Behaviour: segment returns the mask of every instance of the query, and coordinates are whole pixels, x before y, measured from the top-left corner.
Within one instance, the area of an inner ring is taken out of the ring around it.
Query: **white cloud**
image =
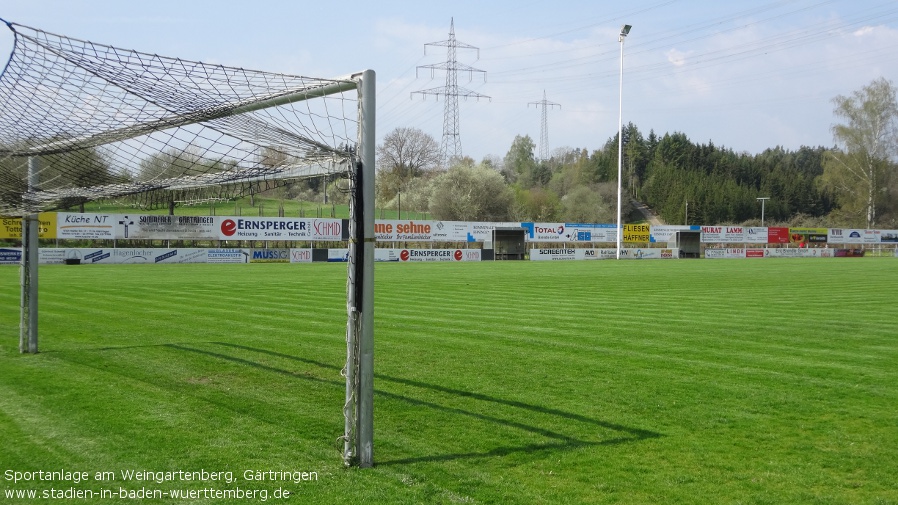
[[[667,60],[675,66],[681,66],[685,64],[688,53],[683,52],[676,49],[670,49],[664,54],[667,56]]]

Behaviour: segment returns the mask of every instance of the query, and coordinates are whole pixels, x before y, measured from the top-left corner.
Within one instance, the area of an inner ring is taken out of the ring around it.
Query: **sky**
[[[893,0],[782,0],[778,1],[638,0],[615,2],[600,0],[554,0],[408,2],[391,0],[338,2],[193,0],[138,2],[116,0],[5,0],[0,6],[1,19],[66,36],[149,53],[250,69],[325,78],[339,77],[372,68],[377,74],[377,140],[399,127],[417,128],[442,142],[446,100],[415,92],[446,86],[446,73],[430,67],[446,64],[450,27],[454,26],[458,66],[474,70],[456,74],[463,94],[458,100],[459,130],[463,154],[476,160],[504,158],[516,136],[529,136],[537,145],[534,155],[541,153],[542,116],[545,111],[549,153],[561,148],[599,149],[617,133],[619,116],[645,134],[685,133],[692,141],[754,154],[773,147],[832,146],[833,98],[851,95],[881,76],[898,84],[898,3]],[[12,32],[0,27],[0,65],[4,65],[12,48]],[[622,47],[618,36],[623,23],[633,26]]]

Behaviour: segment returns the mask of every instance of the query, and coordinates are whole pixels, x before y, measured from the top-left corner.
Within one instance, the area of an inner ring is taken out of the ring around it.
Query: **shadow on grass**
[[[609,446],[640,441],[663,436],[659,433],[600,420],[554,408],[477,393],[409,379],[381,374],[375,374],[376,380],[432,391],[456,398],[470,398],[478,401],[510,408],[515,418],[528,419],[528,413],[544,415],[593,426],[613,432],[619,435],[602,440],[587,440],[575,437],[533,424],[424,400],[410,396],[375,388],[375,396],[394,400],[448,414],[456,415],[504,427],[528,432],[549,439],[544,443],[502,446],[483,451],[461,452],[428,455],[390,460],[378,460],[376,464],[382,466],[499,457],[515,454],[527,454],[547,451],[568,450],[586,447]],[[345,387],[345,381],[323,378],[310,373],[302,373],[258,362],[246,357],[197,348],[185,343],[166,343],[140,346],[129,346],[124,348],[147,347],[159,347],[197,354],[250,367],[291,378],[334,386],[339,391]],[[326,363],[269,350],[224,342],[206,342],[234,350],[250,352],[302,363],[339,373],[340,367]],[[96,350],[104,351],[119,350],[123,347],[109,347]]]
[[[617,433],[622,436],[598,441],[583,440],[538,426],[423,400],[375,388],[375,395],[382,398],[388,398],[446,413],[464,416],[487,422],[521,430],[542,436],[555,441],[546,443],[504,447],[498,447],[487,451],[433,455],[392,460],[379,460],[377,466],[398,465],[425,462],[434,462],[503,456],[515,453],[527,453],[595,446],[609,446],[661,437],[660,433],[599,420],[558,409],[466,391],[429,383],[381,374],[375,374],[375,379],[433,391],[461,398],[468,398],[513,408],[517,410],[541,414],[587,424]],[[332,383],[339,386],[344,383],[299,374],[239,357],[173,344],[169,346],[182,350],[205,354],[222,359],[301,379]],[[211,342],[216,345],[252,352],[304,363],[333,371],[340,371],[340,367],[325,363],[265,349],[223,342]]]

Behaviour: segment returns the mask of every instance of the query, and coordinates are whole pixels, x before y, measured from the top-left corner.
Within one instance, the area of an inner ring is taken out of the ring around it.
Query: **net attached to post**
[[[349,180],[351,218],[347,286],[347,364],[343,371],[347,384],[343,457],[347,465],[372,465],[373,291],[373,261],[374,73],[370,70],[343,78],[327,79],[263,72],[166,57],[61,36],[1,20],[14,34],[14,49],[0,76],[0,216],[22,216],[24,224],[35,220],[38,211],[69,209],[90,201],[111,200],[145,209],[181,203],[231,199],[313,177],[342,176]],[[23,308],[23,322],[36,317],[36,294],[29,296],[25,278],[36,280],[37,237],[34,233],[34,273],[23,260]],[[35,333],[33,351],[37,353],[35,323],[27,331]]]
[[[40,210],[65,209],[89,201],[129,196],[128,202],[139,208],[151,208],[183,202],[234,198],[308,177],[348,173],[358,144],[358,98],[355,78],[323,79],[256,71],[171,58],[74,39],[7,22],[15,37],[12,54],[0,77],[0,215],[16,216]],[[34,185],[29,188],[28,158],[38,158]]]

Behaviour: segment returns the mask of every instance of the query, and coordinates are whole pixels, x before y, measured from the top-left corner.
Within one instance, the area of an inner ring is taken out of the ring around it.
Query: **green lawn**
[[[898,504],[898,260],[894,259],[809,259],[381,264],[376,265],[375,394],[375,469],[343,469],[339,452],[345,382],[340,374],[345,358],[345,264],[319,264],[42,266],[40,270],[40,354],[18,355],[19,268],[0,267],[0,473],[0,503],[262,503],[261,493],[250,499],[7,499],[6,491],[199,490],[262,491],[274,503],[345,503]],[[234,482],[208,481],[122,481],[122,471],[233,472]],[[89,471],[89,480],[11,482],[9,471]],[[245,472],[317,472],[317,481],[266,473],[275,480],[246,480]],[[101,471],[114,472],[115,480],[97,481]],[[288,499],[273,498],[279,487],[292,493]]]

